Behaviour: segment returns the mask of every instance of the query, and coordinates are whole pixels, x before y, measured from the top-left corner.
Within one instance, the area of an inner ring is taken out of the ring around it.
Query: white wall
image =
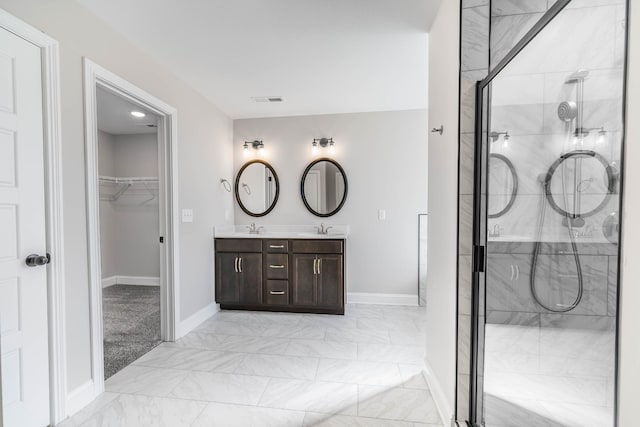
[[[638,425],[638,396],[640,396],[640,340],[638,334],[638,326],[640,322],[640,264],[638,258],[640,251],[640,225],[637,220],[640,216],[640,169],[638,165],[640,161],[640,147],[637,143],[640,139],[640,60],[640,4],[630,1],[630,16],[628,22],[629,31],[628,60],[626,139],[625,145],[622,241],[620,310],[619,409],[619,427],[626,427]]]
[[[149,190],[141,185],[135,185],[128,190],[116,201],[105,200],[104,196],[113,195],[121,186],[108,184],[100,186],[101,199],[100,204],[100,231],[102,279],[114,276],[159,277],[160,273],[159,219],[158,184],[148,184]],[[157,134],[111,135],[101,131],[99,135],[99,174],[120,177],[158,177],[158,145]],[[150,191],[156,196],[153,200]]]
[[[101,257],[101,271],[103,279],[114,276],[118,274],[117,261],[117,235],[116,237],[117,224],[115,207],[112,203],[101,198],[99,205],[100,211],[100,235]],[[99,175],[115,176],[115,136],[99,130],[98,135],[98,143]]]
[[[126,79],[178,109],[179,195],[179,206],[194,209],[194,222],[180,226],[180,315],[183,320],[213,302],[213,226],[232,222],[232,210],[225,217],[225,206],[231,207],[231,196],[218,185],[220,177],[232,175],[233,154],[230,145],[232,138],[232,121],[192,88],[177,78],[73,0],[0,0],[0,7],[60,41],[61,65],[62,140],[66,272],[66,306],[68,387],[71,392],[91,379],[90,356],[90,337],[85,188],[82,60],[84,56]]]
[[[427,172],[426,168],[427,144],[427,111],[423,110],[327,115],[238,120],[234,121],[235,172],[247,159],[242,152],[242,142],[259,139],[265,143],[265,160],[272,164],[280,180],[280,198],[273,211],[263,218],[250,218],[236,206],[235,215],[237,225],[254,222],[259,225],[346,224],[350,226],[347,259],[347,292],[415,295],[417,304],[418,274],[418,214],[426,211]],[[338,214],[329,218],[317,218],[305,208],[300,195],[300,180],[307,165],[315,158],[311,153],[311,140],[321,137],[332,137],[336,143],[335,158],[345,170],[348,182],[348,192],[346,204]],[[386,209],[386,221],[378,221],[378,209]]]
[[[427,286],[426,292],[427,312],[426,362],[429,382],[443,416],[448,421],[453,414],[455,396],[456,324],[457,218],[458,141],[459,9],[459,2],[443,1],[430,33],[429,66],[429,127],[445,126],[443,135],[431,134],[429,141],[428,165],[429,183]]]

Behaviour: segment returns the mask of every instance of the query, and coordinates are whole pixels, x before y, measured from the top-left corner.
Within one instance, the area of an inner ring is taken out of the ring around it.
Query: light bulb
[[[503,148],[508,148],[509,146],[510,137],[508,133],[506,133],[503,138]]]
[[[335,154],[335,145],[333,141],[332,140],[329,144],[329,150],[330,154]]]
[[[243,154],[245,157],[249,155],[249,147],[247,142],[246,141],[243,145]]]
[[[581,147],[583,144],[583,138],[579,135],[575,134],[573,138],[573,145],[577,147]]]
[[[312,155],[317,155],[318,153],[318,144],[315,140],[312,144]]]
[[[129,113],[134,117],[139,118],[143,118],[147,115],[143,112],[134,110]]]
[[[601,145],[605,143],[606,141],[606,131],[602,130],[598,132],[598,135],[597,144]]]

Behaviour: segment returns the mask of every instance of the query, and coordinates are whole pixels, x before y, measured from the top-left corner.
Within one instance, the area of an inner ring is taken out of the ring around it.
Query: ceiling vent
[[[269,103],[278,102],[283,102],[283,98],[279,96],[271,96],[267,97],[252,97],[251,99],[255,102],[259,103],[264,102],[271,102]]]

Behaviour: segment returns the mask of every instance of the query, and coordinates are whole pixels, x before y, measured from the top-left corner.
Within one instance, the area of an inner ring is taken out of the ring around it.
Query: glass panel
[[[486,310],[477,314],[478,331],[477,362],[477,400],[476,423],[491,426],[614,426],[617,281],[620,161],[622,147],[626,4],[623,0],[574,0],[491,82],[488,111],[486,147],[490,154],[482,161],[489,173],[487,201],[490,214],[475,218],[488,240],[484,295],[478,306]],[[496,154],[512,163],[514,174],[502,165],[492,173]],[[507,25],[512,35],[529,29],[519,28],[515,18]],[[514,1],[494,0],[494,13],[499,4],[514,5]],[[513,204],[508,204],[516,182]]]
[[[490,47],[491,47],[490,68],[495,67],[509,52],[543,16],[548,10],[554,6],[557,0],[491,0],[491,24]],[[595,0],[589,4],[595,6],[602,4],[611,4],[605,0]]]

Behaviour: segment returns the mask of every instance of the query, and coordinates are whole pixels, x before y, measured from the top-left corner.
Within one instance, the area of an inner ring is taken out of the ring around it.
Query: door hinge
[[[162,236],[159,237],[159,242],[162,243],[164,243],[164,237]]]
[[[478,272],[482,273],[485,272],[485,246],[474,245],[473,250],[473,273]]]

